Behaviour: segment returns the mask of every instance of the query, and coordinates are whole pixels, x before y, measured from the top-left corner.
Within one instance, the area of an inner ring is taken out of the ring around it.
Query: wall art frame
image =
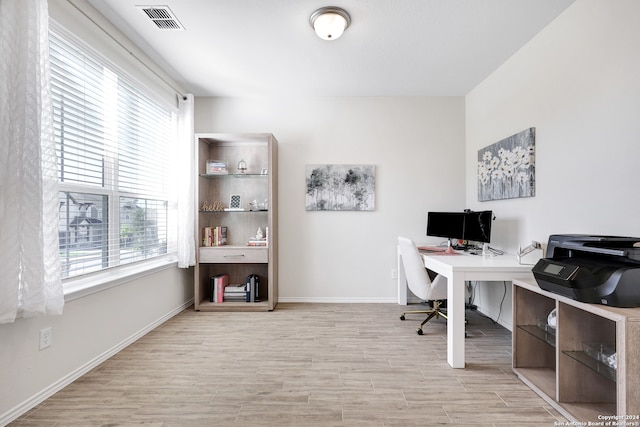
[[[501,140],[478,151],[477,175],[478,191],[478,201],[485,201],[530,197],[535,197],[535,127],[531,127],[507,138]]]
[[[375,165],[357,164],[352,165],[334,164],[316,164],[314,165],[306,165],[306,193],[305,206],[307,211],[375,211],[375,178],[376,170]]]

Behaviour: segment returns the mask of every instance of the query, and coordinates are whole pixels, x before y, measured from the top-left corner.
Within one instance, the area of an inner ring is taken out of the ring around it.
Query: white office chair
[[[442,301],[447,299],[447,278],[438,274],[432,281],[430,278],[424,265],[423,260],[414,242],[410,239],[403,237],[398,237],[399,249],[405,274],[409,289],[415,296],[422,300],[431,302],[433,308],[426,310],[411,310],[403,312],[399,319],[405,320],[405,314],[428,314],[428,317],[422,322],[417,330],[418,335],[423,335],[422,328],[426,322],[435,317],[437,318],[441,316],[446,319],[446,312],[441,309]]]

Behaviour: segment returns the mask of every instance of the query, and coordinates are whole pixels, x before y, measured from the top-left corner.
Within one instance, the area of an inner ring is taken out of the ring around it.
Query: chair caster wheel
[[[423,335],[423,331],[422,329],[418,329],[417,332],[418,335]]]
[[[399,317],[401,318],[399,319],[404,321],[405,320],[405,316],[403,315],[402,315]]]

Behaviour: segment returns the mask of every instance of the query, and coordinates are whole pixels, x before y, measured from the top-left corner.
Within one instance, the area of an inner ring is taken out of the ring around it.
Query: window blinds
[[[50,57],[54,111],[54,123],[60,187],[60,248],[65,278],[75,276],[175,252],[175,235],[170,218],[175,218],[171,184],[173,174],[171,158],[176,131],[176,122],[170,106],[161,104],[146,94],[142,88],[100,58],[51,30],[50,39]]]

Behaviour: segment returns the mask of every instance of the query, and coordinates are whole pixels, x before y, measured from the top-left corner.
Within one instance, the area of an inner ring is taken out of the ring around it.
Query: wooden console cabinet
[[[626,421],[626,425],[635,425],[640,415],[640,308],[618,308],[580,302],[540,289],[534,279],[513,281],[513,370],[522,380],[568,419],[579,422],[601,422],[607,417],[618,416],[615,422]],[[590,355],[594,347],[606,354],[616,352],[617,366],[612,368],[611,363],[599,361]],[[557,326],[556,330],[546,327],[548,315],[555,307],[557,311]]]

